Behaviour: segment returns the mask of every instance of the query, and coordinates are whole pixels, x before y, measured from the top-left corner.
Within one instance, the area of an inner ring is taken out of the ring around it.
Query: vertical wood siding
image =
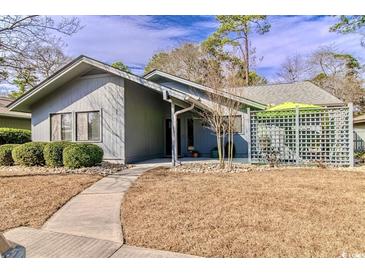
[[[50,141],[50,113],[73,112],[73,140],[75,141],[76,134],[75,133],[75,112],[80,111],[91,111],[100,110],[102,119],[101,126],[102,137],[100,142],[94,143],[103,147],[105,159],[118,160],[124,162],[125,156],[124,150],[125,146],[124,133],[124,79],[116,76],[100,75],[77,78],[52,93],[41,101],[32,106],[32,137],[34,141]]]
[[[27,129],[31,129],[31,123],[30,119],[25,119],[9,117],[0,116],[0,128],[12,128]]]

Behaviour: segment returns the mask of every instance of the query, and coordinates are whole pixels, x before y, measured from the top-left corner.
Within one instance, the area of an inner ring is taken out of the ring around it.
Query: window
[[[233,133],[242,133],[243,131],[242,120],[242,116],[240,115],[235,115],[237,116],[232,116],[233,120]],[[228,118],[226,115],[225,119],[227,119],[226,121],[228,122]]]
[[[234,117],[233,128],[233,132],[236,133],[241,133],[243,132],[242,117],[241,115],[238,115]]]
[[[90,112],[82,112],[76,113],[76,140],[79,141],[100,141],[100,112],[98,111],[94,111]]]
[[[72,114],[70,113],[62,113],[60,114],[51,114],[51,140],[54,141],[64,140],[68,141],[72,140]]]

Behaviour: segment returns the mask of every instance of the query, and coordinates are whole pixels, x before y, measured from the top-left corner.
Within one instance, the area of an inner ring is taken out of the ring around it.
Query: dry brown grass
[[[4,231],[14,227],[23,226],[40,227],[48,218],[71,198],[101,178],[101,175],[73,174],[49,174],[45,173],[35,174],[2,170],[0,174],[0,231]]]
[[[331,257],[360,255],[365,256],[365,173],[333,170],[313,169],[285,169],[260,172],[256,171],[232,174],[191,174],[172,172],[165,169],[155,169],[142,176],[135,185],[131,187],[124,200],[122,213],[123,227],[128,244],[211,257]]]

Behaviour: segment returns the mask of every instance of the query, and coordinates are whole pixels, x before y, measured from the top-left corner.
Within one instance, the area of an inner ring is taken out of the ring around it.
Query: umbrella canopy
[[[264,111],[258,112],[257,115],[259,117],[265,118],[272,117],[291,116],[295,116],[295,110],[297,106],[300,110],[311,111],[316,112],[323,108],[323,107],[317,105],[300,103],[290,102],[285,102],[272,107],[270,107]]]
[[[290,102],[285,102],[269,108],[265,111],[275,111],[292,110],[297,108],[298,107],[300,109],[319,109],[323,107],[317,105],[300,103]]]

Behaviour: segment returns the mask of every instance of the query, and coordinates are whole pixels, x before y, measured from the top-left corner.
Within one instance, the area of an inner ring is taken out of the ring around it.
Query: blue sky
[[[153,54],[161,50],[166,50],[185,42],[201,42],[214,32],[217,26],[214,16],[80,16],[81,22],[85,27],[78,33],[66,39],[68,45],[66,52],[72,56],[84,54],[108,63],[118,60],[122,60],[137,74],[143,74],[143,68]],[[273,82],[281,63],[285,60],[286,56],[298,53],[306,55],[310,53],[320,46],[333,45],[340,51],[352,54],[364,62],[365,49],[360,46],[360,37],[354,34],[344,35],[328,32],[329,28],[337,19],[330,16],[270,16],[269,19],[272,25],[271,31],[264,35],[253,35],[252,42],[256,48],[257,56],[263,58],[256,66],[257,71],[262,74]]]
[[[73,36],[65,38],[67,45],[65,50],[67,54],[73,57],[83,54],[108,63],[121,60],[131,68],[134,73],[142,75],[144,67],[153,54],[159,51],[170,49],[184,42],[201,42],[214,32],[218,24],[214,16],[79,16],[84,28]],[[252,39],[253,45],[256,49],[257,57],[263,57],[262,61],[256,64],[257,71],[271,81],[275,81],[277,71],[286,57],[298,53],[305,55],[311,53],[320,46],[333,45],[340,51],[352,54],[365,63],[365,48],[361,47],[359,35],[354,34],[344,35],[328,32],[329,28],[337,19],[330,16],[269,16],[269,20],[272,26],[271,31],[264,35],[253,34]]]

